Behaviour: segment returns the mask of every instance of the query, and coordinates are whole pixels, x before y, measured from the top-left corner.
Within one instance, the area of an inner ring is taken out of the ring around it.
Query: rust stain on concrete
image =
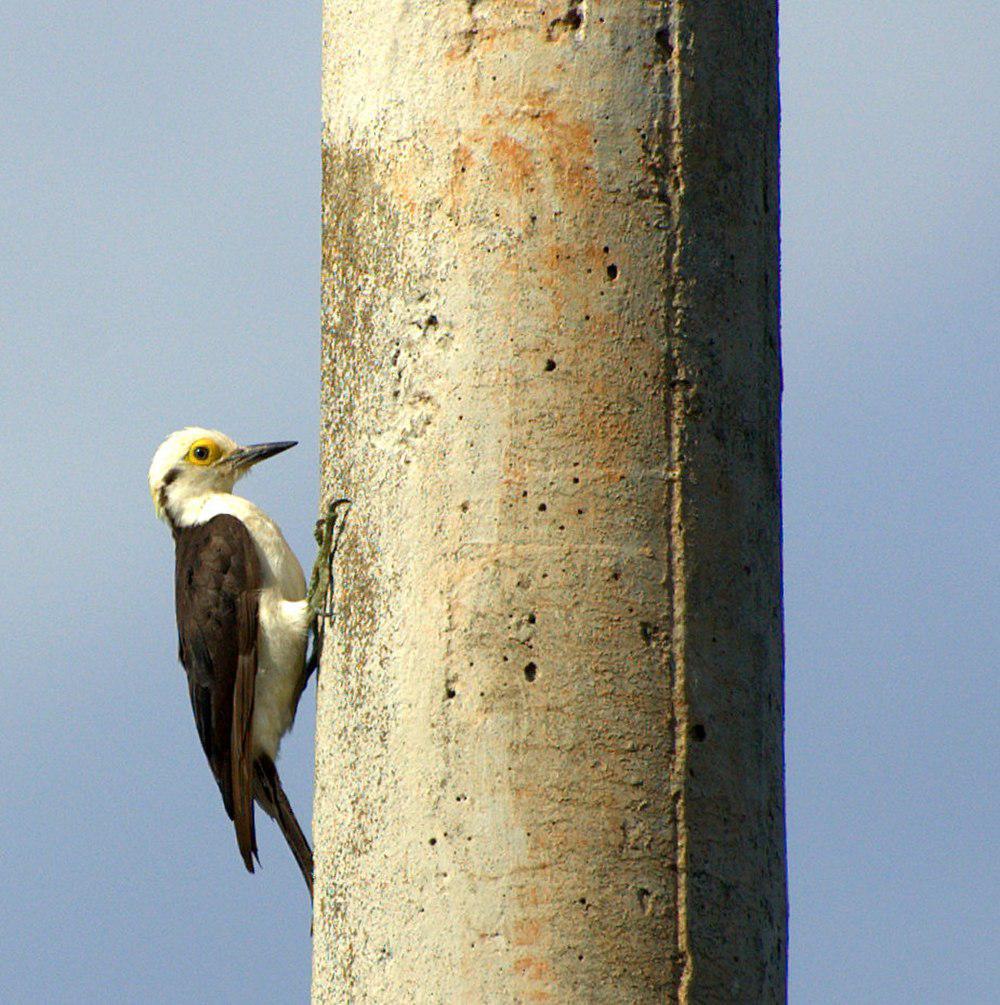
[[[535,172],[531,154],[527,147],[507,134],[494,139],[491,148],[492,156],[500,168],[500,180],[507,185],[514,196],[519,197],[523,195]]]

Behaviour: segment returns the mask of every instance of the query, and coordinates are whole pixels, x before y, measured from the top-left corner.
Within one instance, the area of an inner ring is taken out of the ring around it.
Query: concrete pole
[[[326,0],[324,25],[323,490],[355,500],[338,560],[337,621],[328,636],[319,691],[315,817],[317,865],[313,996],[316,1002],[471,1003],[783,1002],[786,917],[783,819],[781,578],[780,571],[776,3],[772,0],[505,2],[498,0]]]

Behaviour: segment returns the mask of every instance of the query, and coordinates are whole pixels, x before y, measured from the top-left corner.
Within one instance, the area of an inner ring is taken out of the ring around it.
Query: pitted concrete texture
[[[779,427],[776,9],[773,0],[545,3],[492,0],[326,0],[324,21],[323,358],[324,493],[355,501],[337,561],[336,621],[329,632],[320,680],[314,830],[317,847],[313,997],[316,1002],[514,1003],[783,1002],[785,977]]]

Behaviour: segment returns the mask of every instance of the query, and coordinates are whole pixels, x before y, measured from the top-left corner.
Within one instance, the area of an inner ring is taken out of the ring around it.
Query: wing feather
[[[231,755],[233,786],[233,816],[239,849],[249,869],[253,872],[251,856],[257,853],[254,824],[252,721],[257,663],[258,593],[246,593],[241,598],[237,613],[239,649],[233,696],[233,727],[231,733]]]
[[[228,814],[234,823],[239,850],[248,870],[252,872],[256,848],[252,789],[253,781],[252,721],[257,661],[258,608],[260,584],[259,561],[251,538],[241,520],[222,514],[201,525],[176,531],[176,602],[180,657],[187,673],[191,701],[198,733]]]

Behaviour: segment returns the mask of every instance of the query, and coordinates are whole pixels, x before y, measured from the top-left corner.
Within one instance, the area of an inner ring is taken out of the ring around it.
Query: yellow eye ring
[[[215,462],[221,456],[221,450],[218,444],[210,439],[204,438],[194,442],[189,449],[186,459],[189,463],[202,466],[207,466]]]

